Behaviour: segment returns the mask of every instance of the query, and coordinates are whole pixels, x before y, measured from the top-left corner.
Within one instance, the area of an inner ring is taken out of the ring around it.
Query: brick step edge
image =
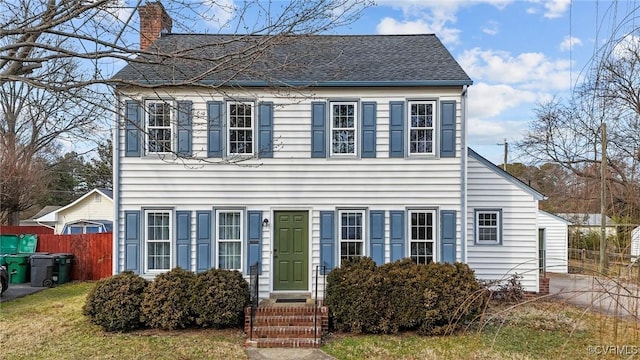
[[[316,310],[312,307],[287,307],[269,306],[264,307],[260,307],[256,308],[255,315],[283,315],[292,316],[299,315],[303,316],[314,315],[316,314]],[[317,312],[318,316],[328,315],[328,307],[318,307]],[[244,311],[245,315],[251,315],[251,307],[245,307]]]
[[[247,339],[245,342],[245,347],[260,348],[316,348],[320,347],[321,343],[321,339],[319,337],[317,340],[311,339],[282,338],[276,339],[270,338],[265,339],[255,339],[251,340]]]
[[[323,332],[321,328],[316,329],[312,326],[257,326],[253,328],[253,338],[261,339],[262,338],[310,338],[321,337]]]

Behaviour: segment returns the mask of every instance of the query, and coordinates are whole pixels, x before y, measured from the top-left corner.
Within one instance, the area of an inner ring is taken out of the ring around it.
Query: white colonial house
[[[381,264],[407,257],[418,263],[461,261],[469,264],[480,278],[501,279],[518,272],[527,291],[539,291],[537,202],[544,197],[467,148],[467,87],[473,83],[435,35],[334,35],[288,36],[262,49],[264,56],[247,64],[233,57],[271,39],[258,35],[171,34],[170,19],[160,4],[151,2],[141,9],[141,41],[144,50],[114,77],[119,126],[114,140],[114,273],[130,270],[149,278],[178,266],[197,272],[213,268],[237,269],[248,275],[250,265],[259,264],[260,298],[268,298],[272,293],[298,292],[314,294],[316,269],[325,265],[328,272],[349,257],[368,256]]]

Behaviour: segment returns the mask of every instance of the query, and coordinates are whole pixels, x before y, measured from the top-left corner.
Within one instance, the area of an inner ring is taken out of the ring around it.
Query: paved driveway
[[[633,317],[637,320],[640,320],[640,288],[635,284],[607,278],[573,274],[549,274],[550,282],[550,294],[573,304],[607,314],[616,316]]]
[[[31,287],[29,282],[24,284],[9,284],[9,288],[0,296],[0,302],[4,302],[8,301],[34,293],[48,288],[44,287]]]

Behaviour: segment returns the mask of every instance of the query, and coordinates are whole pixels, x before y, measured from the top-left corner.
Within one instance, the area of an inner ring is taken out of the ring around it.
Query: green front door
[[[274,291],[290,290],[299,291],[308,291],[308,251],[309,247],[308,212],[304,211],[276,211],[275,216],[274,231],[275,235],[273,252],[274,262]]]

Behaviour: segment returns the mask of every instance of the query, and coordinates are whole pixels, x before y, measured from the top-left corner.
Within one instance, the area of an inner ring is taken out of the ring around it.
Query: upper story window
[[[340,253],[340,261],[356,257],[364,256],[365,240],[365,226],[364,222],[365,214],[365,210],[344,210],[339,212],[339,231]]]
[[[435,210],[413,210],[409,212],[410,218],[410,255],[412,260],[418,264],[427,264],[435,261],[435,236],[436,232],[435,223]]]
[[[331,155],[356,155],[357,143],[357,102],[330,102],[331,150]]]
[[[498,209],[483,209],[475,211],[475,244],[481,244],[496,245],[501,244],[502,240],[502,212]]]
[[[255,105],[250,102],[229,102],[227,105],[227,125],[228,130],[227,139],[227,147],[229,155],[234,155],[253,154],[254,150],[254,133],[255,119],[253,106]]]
[[[435,118],[436,101],[409,101],[408,119],[409,127],[408,136],[409,154],[420,154],[431,155],[435,154]]]
[[[146,125],[146,137],[147,151],[150,153],[167,153],[172,151],[173,141],[172,120],[173,116],[172,102],[164,101],[148,101],[146,104],[146,114],[147,118]]]

